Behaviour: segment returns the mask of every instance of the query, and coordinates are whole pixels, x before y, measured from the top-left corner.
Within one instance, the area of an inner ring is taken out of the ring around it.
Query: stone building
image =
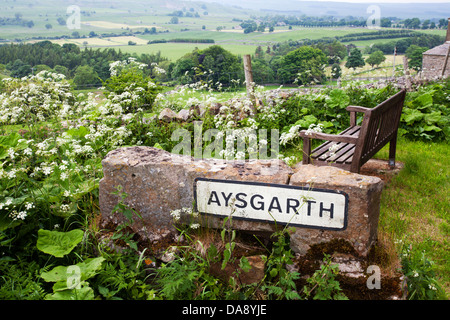
[[[449,58],[450,50],[450,18],[449,18],[446,38],[446,42],[443,44],[435,47],[423,53],[422,70],[422,77],[426,79],[433,79],[442,77],[446,77],[450,76],[450,62],[448,62]]]

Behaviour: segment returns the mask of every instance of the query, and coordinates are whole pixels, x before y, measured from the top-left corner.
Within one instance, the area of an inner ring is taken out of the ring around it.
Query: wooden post
[[[253,78],[251,60],[251,56],[249,55],[244,55],[244,67],[245,77],[247,92],[247,97],[252,98],[253,96]]]
[[[442,69],[441,76],[443,79],[444,77],[447,66],[448,61],[450,54],[450,45],[449,45],[445,58]]]
[[[411,80],[410,75],[408,62],[408,58],[405,56],[403,56],[403,61],[405,76],[405,86],[408,91],[411,91]]]
[[[252,102],[254,107],[255,100],[254,91],[254,84],[252,71],[251,60],[251,56],[249,55],[244,55],[243,57],[244,65],[245,78],[246,84],[247,96]],[[254,108],[253,106],[252,111],[255,115],[256,111],[255,106]]]

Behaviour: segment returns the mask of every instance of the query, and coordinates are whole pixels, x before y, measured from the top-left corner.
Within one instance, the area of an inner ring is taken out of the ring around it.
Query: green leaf
[[[155,143],[154,148],[162,149],[163,151],[163,148],[159,143]]]
[[[273,278],[278,274],[278,270],[274,268],[275,269],[271,269],[269,273],[272,278]]]
[[[413,105],[417,108],[419,109],[423,109],[429,107],[433,105],[433,98],[431,94],[427,93],[419,96],[413,101]]]
[[[16,150],[22,150],[28,147],[28,144],[24,141],[19,142],[19,140],[23,137],[19,134],[14,132],[7,136],[0,136],[0,160],[8,157],[8,149],[12,148]]]
[[[350,99],[346,92],[340,89],[334,89],[329,92],[327,99],[326,97],[326,102],[328,106],[333,108],[337,107],[340,109],[346,108],[349,104],[350,103]]]
[[[96,275],[101,268],[101,264],[105,259],[102,257],[98,257],[96,258],[90,258],[86,260],[75,265],[69,266],[58,266],[47,272],[41,273],[41,277],[47,282],[58,282],[62,281],[67,282],[67,279],[74,276],[73,268],[74,266],[79,268],[80,281],[84,281]]]
[[[75,289],[67,290],[57,291],[50,295],[46,295],[46,300],[93,300],[94,298],[94,294],[93,289],[89,287],[86,283],[82,283],[84,284],[79,289]]]
[[[308,128],[311,124],[315,124],[319,121],[318,120],[314,115],[306,115],[301,119],[297,121],[294,125],[298,125],[302,127],[303,128]]]
[[[83,126],[78,127],[80,128],[74,129],[76,128],[67,130],[67,134],[71,135],[73,137],[71,138],[77,139],[84,138],[89,132],[89,130]]]
[[[424,115],[424,121],[429,125],[431,125],[440,121],[442,117],[441,112],[439,111],[434,111],[430,113]]]
[[[440,128],[433,125],[429,125],[431,126],[424,126],[423,129],[425,131],[432,131],[439,132],[443,130],[441,129]]]
[[[404,121],[408,124],[412,124],[413,122],[422,120],[424,116],[424,114],[418,110],[412,109],[405,109],[404,112],[403,116],[402,114],[403,121]]]
[[[64,232],[52,231],[40,229],[38,232],[37,248],[41,251],[52,255],[56,257],[62,257],[67,254],[71,252],[76,245],[82,241],[84,233],[82,230],[76,229],[68,232]]]

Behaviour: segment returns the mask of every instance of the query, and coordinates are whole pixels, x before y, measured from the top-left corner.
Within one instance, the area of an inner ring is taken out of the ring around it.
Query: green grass
[[[404,163],[404,168],[385,188],[382,195],[380,222],[380,230],[393,240],[401,240],[412,245],[413,249],[417,252],[424,251],[426,257],[433,261],[442,287],[446,290],[447,296],[450,296],[450,208],[449,179],[450,147],[446,142],[436,143],[399,139],[397,146],[397,160]],[[378,155],[387,160],[388,149],[384,148]]]

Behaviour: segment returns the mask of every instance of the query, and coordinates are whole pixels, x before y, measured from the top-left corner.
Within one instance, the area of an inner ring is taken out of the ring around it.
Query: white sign
[[[348,197],[346,193],[333,190],[327,190],[276,184],[196,178],[194,188],[194,194],[197,212],[222,217],[232,216],[233,219],[242,219],[289,225],[298,227],[315,228],[335,230],[344,230],[347,225]]]

